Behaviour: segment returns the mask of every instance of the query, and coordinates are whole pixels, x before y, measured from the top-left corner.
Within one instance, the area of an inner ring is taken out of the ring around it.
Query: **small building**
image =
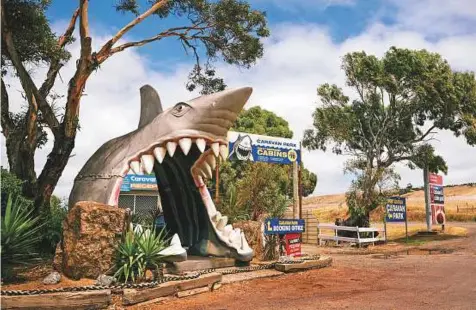
[[[118,204],[120,208],[129,208],[133,213],[142,218],[150,216],[153,214],[157,214],[157,210],[162,210],[160,198],[155,175],[154,174],[146,175],[127,174],[124,179],[121,188]]]

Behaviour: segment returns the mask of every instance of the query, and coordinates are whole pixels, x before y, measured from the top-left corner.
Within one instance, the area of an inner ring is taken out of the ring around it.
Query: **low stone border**
[[[331,265],[332,263],[332,258],[330,257],[321,257],[320,259],[316,260],[307,260],[301,263],[290,264],[282,263],[277,263],[275,266],[276,270],[287,273],[287,272],[304,271],[302,270],[313,269],[317,269],[327,267]]]
[[[219,273],[209,273],[195,279],[182,281],[172,281],[161,284],[153,288],[140,290],[134,289],[124,289],[123,294],[123,305],[131,305],[143,302],[148,300],[171,295],[175,295],[180,292],[192,290],[193,289],[206,287],[209,289],[216,283],[222,281],[222,275]],[[186,295],[183,293],[179,295]]]
[[[328,257],[321,257],[320,259],[303,261],[302,263],[276,263],[275,269],[263,270],[255,271],[253,275],[246,273],[229,275],[223,276],[219,271],[206,274],[194,279],[178,281],[172,281],[163,283],[151,288],[139,289],[123,289],[122,301],[125,306],[140,304],[149,304],[154,301],[176,297],[180,298],[211,291],[218,289],[222,283],[229,283],[248,280],[255,278],[262,277],[278,276],[284,273],[296,271],[303,271],[309,269],[323,268],[332,265],[332,258]],[[77,292],[66,292],[35,295],[1,296],[2,304],[2,309],[102,309],[107,307],[111,302],[111,289],[104,290]],[[233,276],[239,279],[224,278]]]
[[[12,296],[1,296],[1,308],[4,309],[69,309],[67,310],[76,309],[101,309],[107,307],[111,301],[111,290],[96,290],[98,291],[74,292],[67,292],[36,295]]]

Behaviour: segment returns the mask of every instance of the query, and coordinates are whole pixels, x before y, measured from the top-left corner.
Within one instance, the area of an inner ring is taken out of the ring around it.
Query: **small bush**
[[[1,247],[0,249],[2,261],[2,277],[10,277],[13,265],[27,264],[38,257],[36,252],[37,246],[40,239],[39,232],[43,227],[39,222],[40,218],[32,216],[32,209],[24,203],[22,199],[17,198],[14,200],[13,195],[9,195],[6,204],[5,213],[1,218]]]
[[[129,281],[136,282],[142,281],[145,277],[146,270],[157,271],[161,262],[163,261],[164,256],[158,254],[167,247],[168,242],[165,238],[165,230],[161,230],[157,235],[154,229],[146,229],[144,232],[139,224],[134,230],[131,224],[125,233],[122,241],[117,248],[116,263],[116,271],[114,276],[125,283]]]
[[[41,220],[44,224],[41,231],[40,252],[43,254],[50,255],[54,254],[57,245],[60,241],[62,237],[63,231],[63,222],[67,215],[68,211],[67,206],[67,202],[65,199],[61,199],[52,195],[49,208],[44,208],[41,215]]]

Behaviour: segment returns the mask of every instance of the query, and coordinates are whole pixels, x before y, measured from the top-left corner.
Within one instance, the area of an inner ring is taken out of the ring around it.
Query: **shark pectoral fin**
[[[140,118],[138,129],[146,125],[152,121],[155,117],[163,111],[161,103],[160,98],[157,92],[151,85],[145,85],[140,88],[141,105]]]

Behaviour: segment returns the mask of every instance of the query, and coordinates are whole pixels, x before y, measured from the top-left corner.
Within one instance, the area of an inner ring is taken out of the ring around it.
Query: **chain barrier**
[[[269,269],[273,269],[276,264],[295,264],[302,263],[307,260],[312,260],[319,259],[319,255],[313,255],[311,256],[302,257],[299,259],[286,259],[263,265],[243,267],[239,267],[217,271],[216,269],[206,269],[197,271],[189,275],[162,275],[158,281],[154,281],[141,283],[127,283],[107,286],[95,285],[47,289],[25,290],[1,290],[1,296],[10,296],[31,295],[65,292],[74,292],[98,290],[110,289],[110,290],[135,289],[152,288],[164,283],[174,281],[192,280],[198,278],[202,275],[217,272],[223,275],[227,275]]]

